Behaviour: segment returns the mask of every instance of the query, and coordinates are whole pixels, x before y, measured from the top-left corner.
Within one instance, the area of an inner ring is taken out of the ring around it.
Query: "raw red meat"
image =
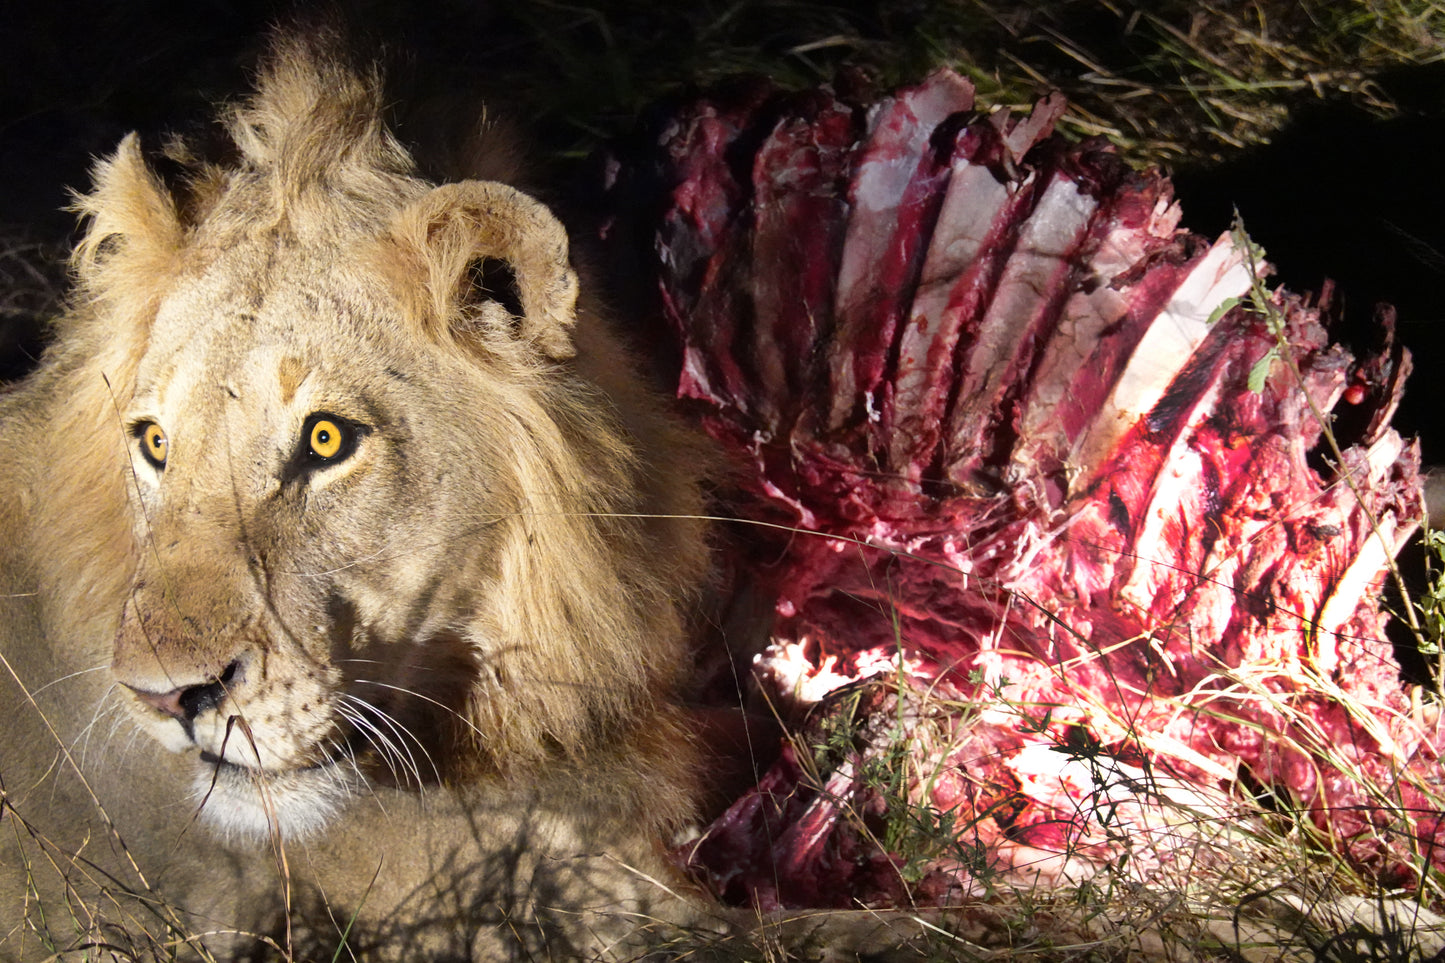
[[[938,902],[978,888],[993,874],[1075,880],[1126,855],[1137,877],[1188,871],[1202,835],[1224,841],[1253,796],[1309,821],[1346,857],[1390,883],[1412,884],[1427,864],[1445,869],[1439,712],[1402,686],[1378,598],[1388,565],[1422,516],[1417,449],[1388,426],[1410,362],[1393,343],[1362,363],[1328,340],[1328,292],[1315,304],[1276,290],[1283,339],[1245,303],[1257,266],[1229,234],[1212,243],[1183,230],[1165,177],[1129,169],[1101,142],[1071,146],[1050,132],[1064,105],[1048,98],[1027,117],[974,113],[969,83],[946,71],[869,107],[827,91],[702,102],[672,117],[653,162],[669,201],[654,240],[662,307],[682,346],[678,390],[741,466],[738,516],[782,527],[756,527],[748,564],[776,604],[771,643],[754,665],[761,691],[787,713],[820,702],[800,741],[688,851],[692,867],[724,897],[765,907]],[[942,826],[945,842],[925,853],[904,853],[888,827],[901,809]],[[1321,420],[1343,400],[1364,427],[1337,459],[1321,442]]]

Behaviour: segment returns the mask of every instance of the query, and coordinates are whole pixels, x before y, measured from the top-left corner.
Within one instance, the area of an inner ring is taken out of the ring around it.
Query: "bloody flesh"
[[[694,869],[724,897],[768,907],[943,901],[971,888],[981,870],[1074,879],[1130,850],[1129,832],[1100,831],[1099,808],[1107,804],[1125,831],[1164,833],[1132,856],[1142,875],[1171,861],[1169,805],[1227,822],[1249,797],[1266,797],[1313,824],[1349,859],[1388,882],[1412,883],[1424,862],[1444,867],[1438,713],[1402,686],[1378,598],[1389,563],[1422,516],[1417,448],[1388,427],[1410,360],[1393,342],[1360,363],[1327,337],[1320,304],[1275,291],[1280,330],[1242,303],[1258,266],[1230,235],[1211,243],[1184,230],[1165,177],[1131,170],[1101,143],[1070,146],[1050,134],[1063,105],[1050,98],[1025,117],[975,114],[967,81],[946,72],[870,106],[825,91],[698,104],[675,116],[662,136],[659,168],[668,202],[654,245],[661,304],[682,348],[678,390],[740,466],[739,516],[786,527],[754,530],[756,577],[775,604],[770,644],[755,664],[756,684],[785,709],[823,702],[806,731],[829,752],[796,745],[687,852]],[[920,864],[886,846],[887,809],[901,799],[952,827],[959,844]],[[1336,458],[1321,440],[1321,418],[1343,403],[1363,427]]]

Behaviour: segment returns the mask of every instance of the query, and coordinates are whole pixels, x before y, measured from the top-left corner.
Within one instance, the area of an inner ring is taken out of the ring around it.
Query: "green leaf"
[[[1277,348],[1272,348],[1252,367],[1248,376],[1248,387],[1250,391],[1257,394],[1262,392],[1274,361],[1278,356]]]
[[[1224,300],[1210,315],[1207,320],[1207,325],[1212,326],[1240,303],[1241,299],[1238,297],[1229,297]]]

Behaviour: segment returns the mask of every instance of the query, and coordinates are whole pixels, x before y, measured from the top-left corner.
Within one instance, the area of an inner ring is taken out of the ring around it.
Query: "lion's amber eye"
[[[141,451],[145,458],[156,468],[164,468],[166,463],[168,451],[168,443],[166,435],[159,425],[152,422],[143,425],[139,433]]]
[[[323,414],[314,414],[307,421],[304,431],[307,446],[306,455],[313,461],[330,462],[339,460],[348,456],[354,447],[355,439],[355,431],[348,421],[332,416]]]

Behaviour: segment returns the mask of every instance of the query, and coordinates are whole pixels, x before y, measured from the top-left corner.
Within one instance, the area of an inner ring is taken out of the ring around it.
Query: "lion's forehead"
[[[335,387],[368,368],[394,369],[408,351],[378,320],[391,313],[384,289],[337,266],[333,259],[300,258],[287,270],[243,254],[183,283],[161,304],[137,375],[136,396],[139,402],[173,414],[235,402],[262,407],[287,407],[323,382]]]

